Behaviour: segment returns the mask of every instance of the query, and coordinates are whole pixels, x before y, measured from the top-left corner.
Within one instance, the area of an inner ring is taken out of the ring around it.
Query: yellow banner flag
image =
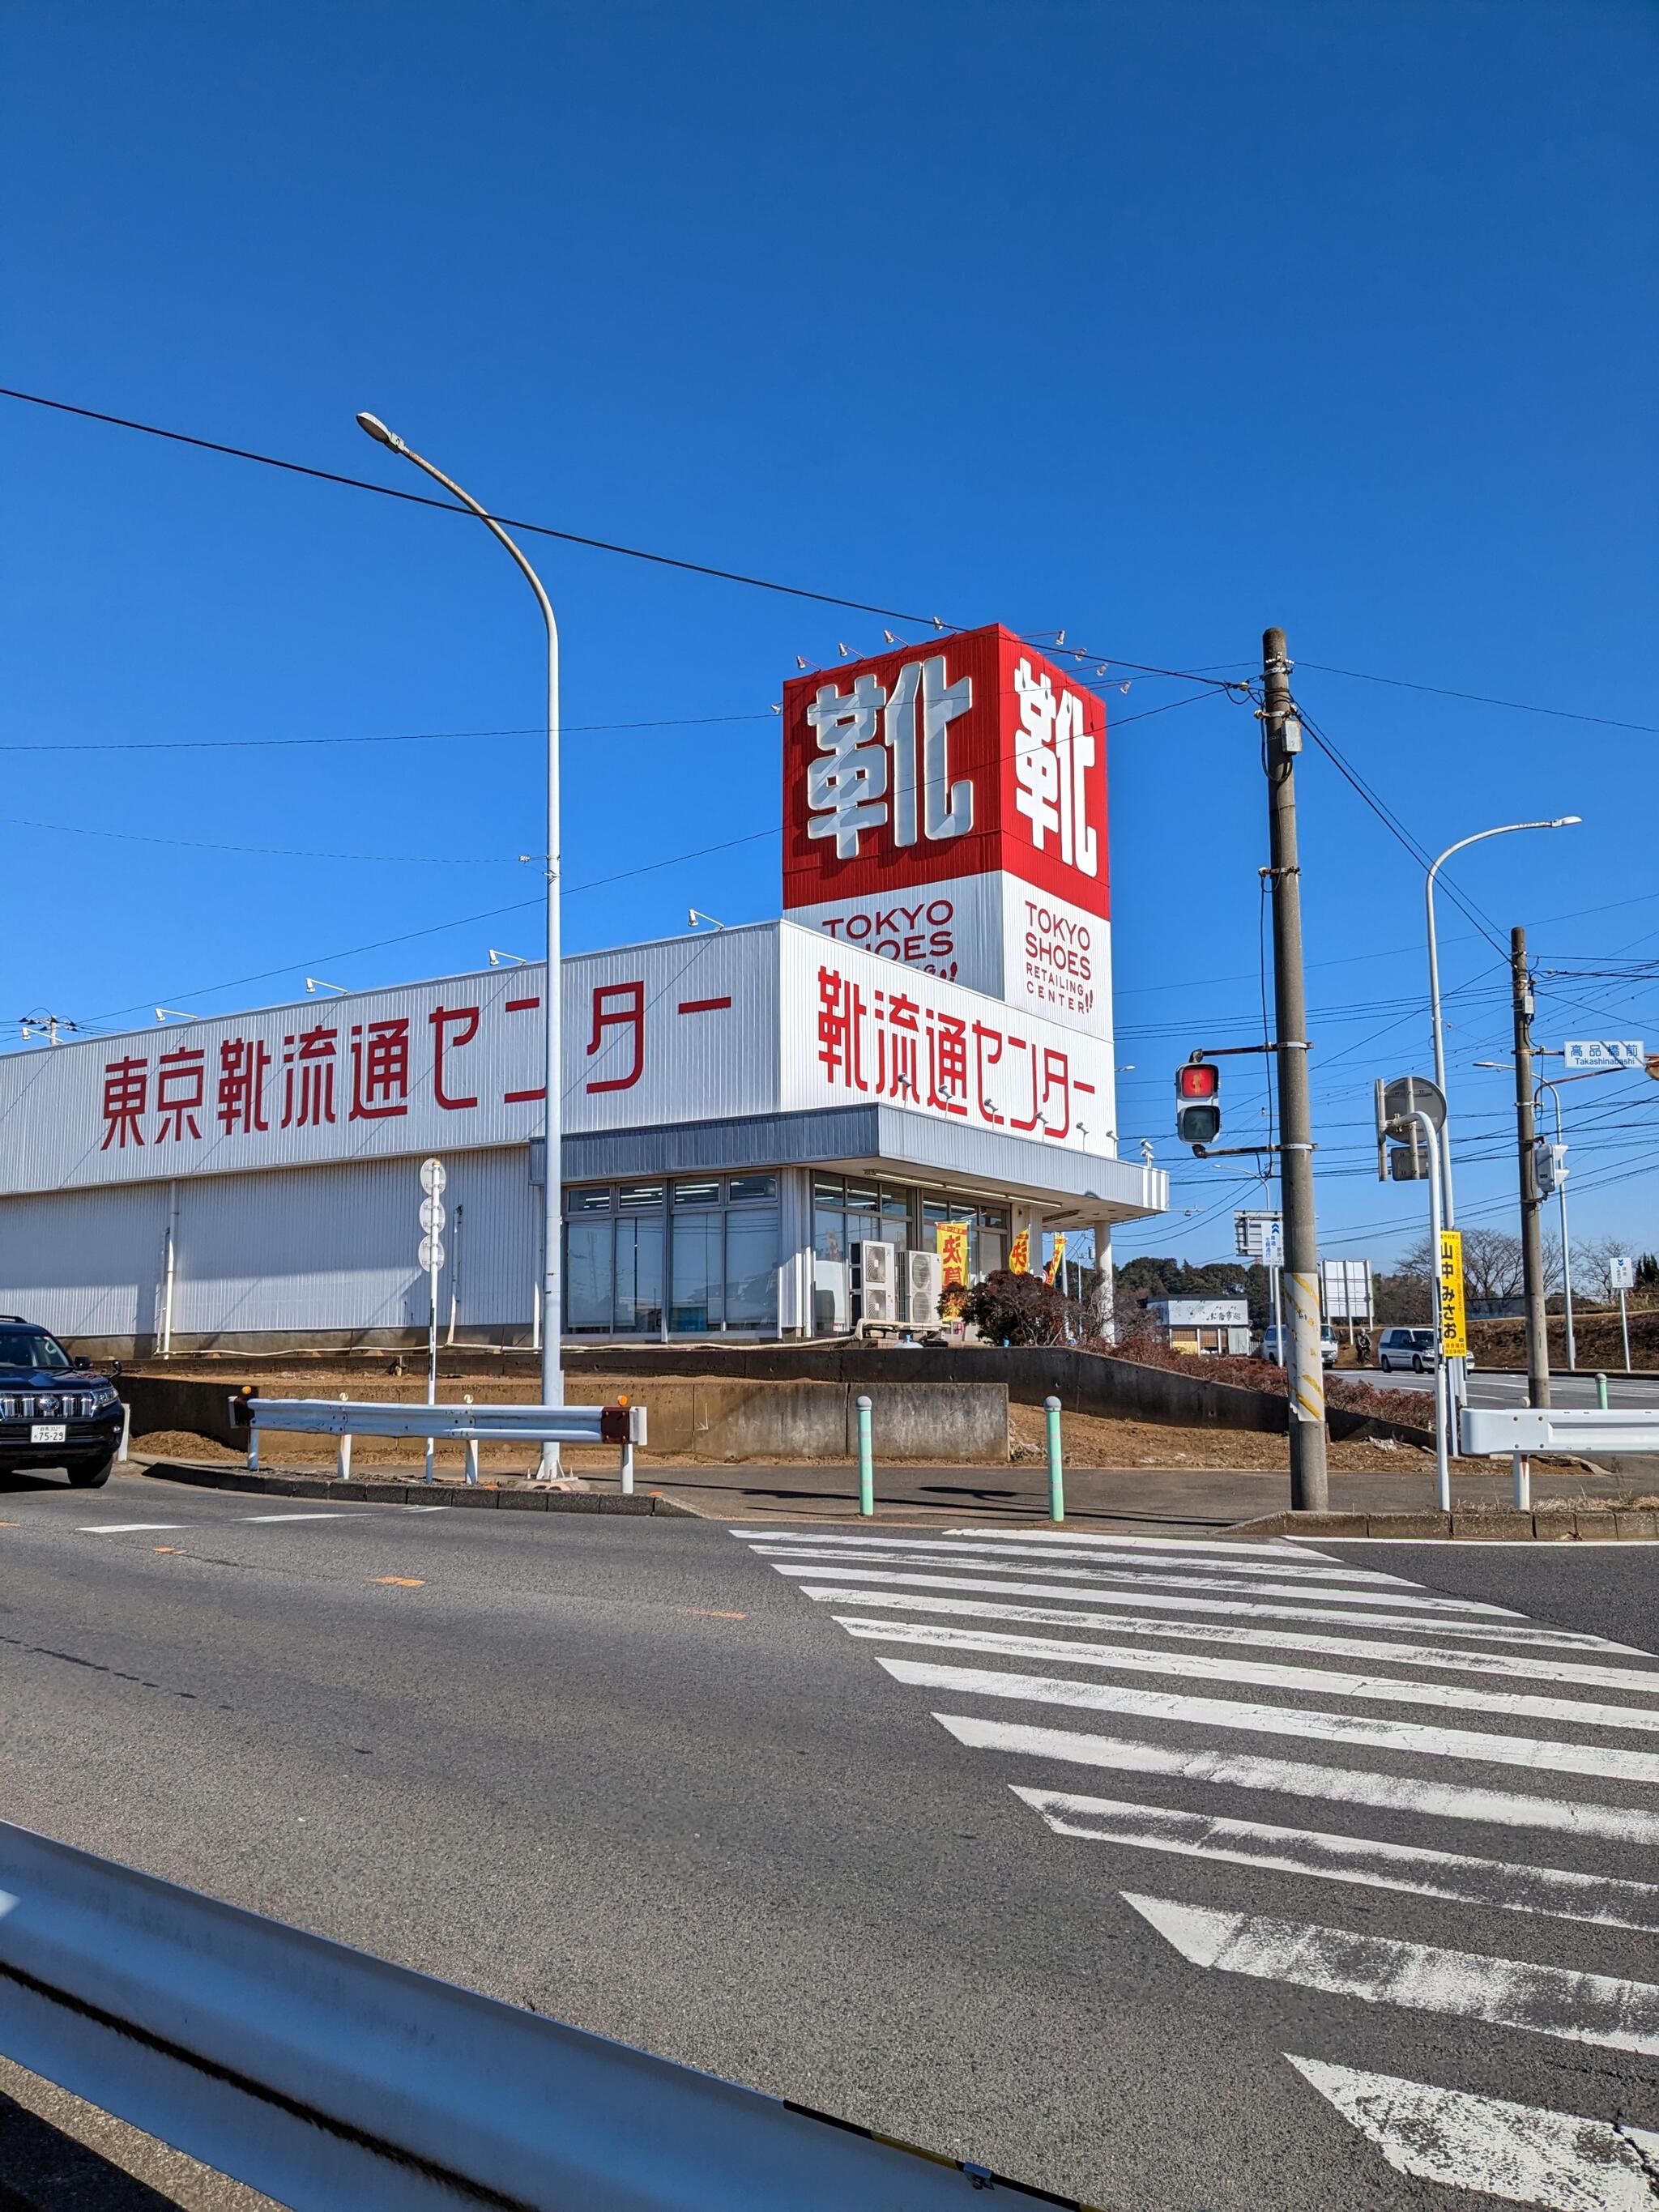
[[[1009,1272],[1023,1274],[1030,1271],[1030,1234],[1028,1229],[1021,1231],[1013,1240],[1010,1249],[1008,1263]]]
[[[1060,1275],[1064,1264],[1066,1248],[1066,1235],[1060,1231],[1054,1237],[1053,1251],[1045,1268],[1045,1280],[1052,1285]]]
[[[936,1247],[942,1261],[942,1283],[944,1287],[967,1283],[969,1264],[969,1224],[962,1222],[947,1222],[936,1224]]]
[[[1467,1328],[1462,1234],[1454,1229],[1441,1232],[1437,1290],[1440,1352],[1443,1358],[1460,1358],[1468,1357]]]

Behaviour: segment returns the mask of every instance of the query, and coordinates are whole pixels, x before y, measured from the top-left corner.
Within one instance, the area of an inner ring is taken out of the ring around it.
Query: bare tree
[[[1520,1297],[1525,1286],[1522,1239],[1500,1231],[1477,1228],[1462,1231],[1466,1297],[1472,1305],[1500,1304]],[[1424,1236],[1397,1261],[1394,1272],[1427,1282],[1436,1274],[1435,1258],[1429,1237]],[[1559,1251],[1555,1261],[1555,1273],[1559,1273]]]

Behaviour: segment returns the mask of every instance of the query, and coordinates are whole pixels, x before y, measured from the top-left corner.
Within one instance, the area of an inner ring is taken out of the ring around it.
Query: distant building
[[[1250,1346],[1248,1305],[1245,1297],[1197,1298],[1171,1297],[1148,1301],[1146,1309],[1172,1349],[1184,1352],[1247,1354]]]

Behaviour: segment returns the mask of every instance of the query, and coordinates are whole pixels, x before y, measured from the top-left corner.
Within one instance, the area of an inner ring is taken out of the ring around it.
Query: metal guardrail
[[[867,2134],[800,2107],[485,1997],[0,1822],[0,2051],[20,2065],[301,2212],[451,2212],[472,2205],[504,2212],[959,2212],[981,2192],[1012,2207],[1073,2203]]]
[[[434,1404],[314,1399],[264,1398],[246,1387],[228,1400],[231,1425],[249,1429],[248,1467],[258,1469],[261,1431],[290,1431],[333,1436],[340,1441],[337,1471],[341,1480],[349,1477],[351,1439],[355,1435],[459,1441],[466,1445],[465,1480],[474,1485],[478,1480],[477,1447],[481,1442],[502,1441],[528,1443],[592,1444],[614,1442],[621,1448],[620,1473],[623,1494],[633,1491],[634,1451],[647,1442],[647,1408],[624,1401],[600,1406]]]
[[[1530,1507],[1530,1456],[1541,1452],[1579,1455],[1589,1450],[1601,1454],[1659,1453],[1659,1409],[1635,1407],[1464,1407],[1460,1431],[1462,1452],[1470,1456],[1508,1456],[1512,1460],[1515,1504],[1522,1510]]]
[[[1519,1408],[1465,1407],[1462,1419],[1462,1449],[1471,1456],[1507,1455],[1514,1452],[1577,1454],[1590,1448],[1607,1453],[1659,1453],[1659,1408],[1522,1407]]]

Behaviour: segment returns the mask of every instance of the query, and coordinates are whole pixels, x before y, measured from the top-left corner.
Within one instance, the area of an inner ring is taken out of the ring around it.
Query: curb
[[[140,1468],[144,1476],[245,1494],[391,1504],[416,1504],[517,1511],[699,1517],[686,1508],[656,1492],[568,1492],[539,1488],[506,1489],[482,1483],[477,1486],[331,1480],[320,1477],[268,1475],[193,1462],[155,1461]]]
[[[1570,1508],[1530,1511],[1495,1508],[1370,1513],[1346,1513],[1285,1510],[1234,1524],[1219,1534],[1238,1538],[1273,1535],[1339,1538],[1378,1538],[1399,1540],[1574,1541],[1659,1540],[1659,1510],[1614,1508],[1581,1512]]]

